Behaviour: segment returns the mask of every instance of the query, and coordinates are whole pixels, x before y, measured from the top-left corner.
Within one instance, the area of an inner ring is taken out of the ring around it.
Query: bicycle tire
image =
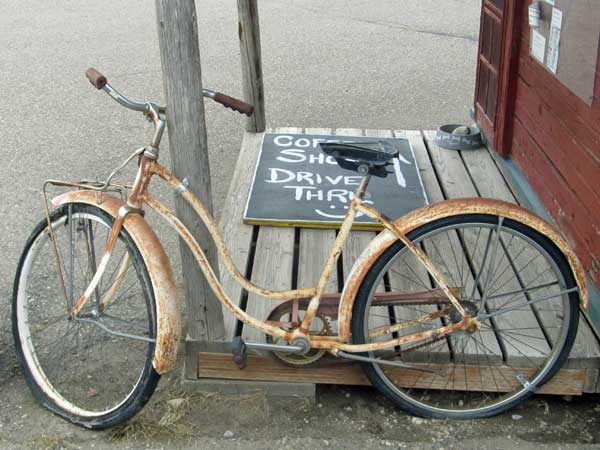
[[[14,284],[12,316],[13,335],[18,359],[25,379],[35,398],[45,407],[59,416],[75,424],[91,429],[102,429],[120,424],[132,417],[145,405],[154,391],[160,378],[152,365],[155,343],[150,342],[156,335],[156,307],[153,289],[148,272],[140,252],[125,229],[121,230],[113,256],[116,268],[119,260],[117,252],[122,250],[121,263],[128,254],[131,264],[123,264],[124,274],[111,269],[113,277],[120,277],[118,293],[113,296],[113,301],[102,313],[103,324],[135,338],[104,332],[96,323],[68,320],[60,285],[52,252],[47,222],[44,218],[34,229],[26,244],[18,265]],[[57,208],[50,217],[59,248],[64,241],[72,256],[80,249],[76,243],[84,247],[87,266],[81,280],[75,281],[77,272],[74,264],[70,273],[68,263],[64,264],[64,278],[67,285],[72,281],[73,298],[78,298],[89,281],[92,265],[90,254],[101,252],[105,243],[101,239],[109,232],[114,220],[109,214],[92,205],[72,203]],[[67,229],[69,239],[61,240],[61,233]],[[139,319],[132,313],[144,308]],[[77,228],[77,240],[72,236],[76,224]],[[84,262],[77,270],[83,274]],[[111,277],[108,287],[116,285]],[[51,339],[47,345],[43,339]]]
[[[566,258],[550,239],[522,223],[492,215],[459,214],[425,224],[409,233],[408,238],[419,245],[454,284],[454,275],[461,272],[461,281],[471,279],[471,285],[460,284],[460,302],[474,315],[497,314],[482,323],[482,329],[470,335],[464,332],[437,340],[431,339],[414,344],[394,348],[393,356],[417,367],[435,369],[434,373],[411,369],[396,369],[374,363],[362,363],[362,369],[373,385],[393,403],[415,415],[431,418],[476,419],[500,414],[518,405],[553,377],[564,363],[575,339],[579,318],[579,297],[574,278]],[[408,264],[404,270],[412,270],[420,264],[401,242],[397,241],[373,263],[359,289],[354,306],[351,326],[354,344],[373,342],[378,321],[385,320],[371,313],[381,306],[372,303],[374,292],[383,285],[392,291],[392,275],[403,287],[415,282],[404,280],[393,271],[402,263]],[[449,314],[437,324],[415,324],[415,310],[408,314],[408,308],[423,309],[421,315],[449,307],[447,301],[427,306],[388,306],[389,323],[405,324],[409,329],[396,331],[383,339],[443,326],[460,320]],[[514,273],[516,281],[510,281],[498,268],[492,269],[493,236],[501,250],[493,256],[501,264],[503,255],[507,263],[505,271]],[[513,287],[520,282],[524,292],[517,294],[505,287],[497,294],[491,295],[491,281],[501,276],[503,283]],[[466,263],[461,262],[463,270],[451,269],[453,262],[458,263],[459,253],[452,251],[454,261],[443,262],[443,255],[459,244]],[[546,266],[554,272],[556,283],[539,284],[543,289],[523,281],[527,276],[529,281],[551,279]],[[488,342],[496,340],[500,353],[482,345],[485,331]],[[475,225],[489,231],[489,239],[480,230],[475,241]],[[529,325],[510,327],[511,320],[523,320]],[[514,249],[525,248],[525,243],[533,249],[523,250],[516,259]],[[534,260],[520,259],[521,255],[530,256],[539,251]],[[539,291],[550,292],[548,300],[539,295]],[[430,288],[437,288],[432,279],[427,275]],[[484,386],[488,392],[481,394],[474,391]],[[445,252],[434,246],[431,241],[445,247]],[[363,354],[372,357],[378,356],[377,351]],[[505,236],[512,236],[509,247]],[[473,299],[466,298],[469,291],[473,293]],[[482,288],[490,288],[487,297]],[[478,381],[470,373],[480,374]],[[469,252],[468,243],[475,244]],[[534,350],[541,355],[533,357]],[[459,373],[462,364],[464,375]],[[480,269],[477,277],[477,261]],[[523,300],[514,300],[515,295]]]

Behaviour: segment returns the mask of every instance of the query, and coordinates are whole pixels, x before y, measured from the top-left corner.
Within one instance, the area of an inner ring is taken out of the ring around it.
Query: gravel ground
[[[0,404],[12,406],[0,410],[0,448],[8,450],[28,449],[146,449],[183,450],[204,448],[235,449],[426,449],[430,450],[455,449],[576,449],[599,448],[593,443],[600,442],[600,430],[597,417],[600,412],[599,398],[571,399],[538,396],[510,413],[480,421],[453,421],[427,420],[414,417],[392,407],[384,398],[367,388],[319,387],[315,403],[300,398],[275,401],[264,397],[259,393],[240,396],[207,395],[188,390],[174,377],[161,381],[159,389],[143,412],[124,426],[101,432],[90,432],[70,425],[39,408],[27,391],[21,379],[17,376],[4,386],[0,395]]]

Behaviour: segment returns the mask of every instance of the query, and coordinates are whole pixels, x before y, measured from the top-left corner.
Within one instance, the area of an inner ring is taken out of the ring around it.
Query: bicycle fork
[[[114,249],[120,232],[122,228],[124,219],[123,215],[119,214],[113,225],[106,244],[102,257],[95,273],[90,283],[84,292],[73,306],[73,314],[76,318],[95,291],[101,279],[105,272]],[[124,258],[118,270],[117,276],[113,284],[99,302],[98,306],[100,310],[104,309],[106,305],[112,298],[118,287],[129,264],[129,258]]]

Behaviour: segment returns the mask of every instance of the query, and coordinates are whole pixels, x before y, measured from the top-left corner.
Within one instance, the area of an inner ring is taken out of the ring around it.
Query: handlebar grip
[[[88,79],[93,86],[97,89],[102,89],[107,83],[107,78],[94,68],[88,68],[85,74]]]
[[[225,106],[248,116],[251,116],[254,110],[253,106],[240,100],[234,98],[219,92],[214,95],[213,100]]]

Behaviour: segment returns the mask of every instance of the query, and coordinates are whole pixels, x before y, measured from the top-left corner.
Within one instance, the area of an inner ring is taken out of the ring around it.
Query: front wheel
[[[395,404],[417,415],[434,418],[474,419],[495,415],[516,406],[551,378],[563,364],[573,344],[577,330],[579,314],[576,284],[566,258],[548,238],[522,223],[492,215],[461,214],[427,223],[409,233],[408,237],[422,249],[445,276],[463,308],[482,323],[479,330],[462,330],[445,336],[410,342],[386,350],[370,352],[367,356],[400,361],[412,368],[365,363],[363,369],[372,384]],[[353,343],[359,344],[384,341],[436,329],[459,322],[461,317],[419,261],[401,242],[397,241],[381,255],[368,272],[358,292],[353,311],[352,326]],[[381,291],[406,293],[411,298],[399,301],[375,294]]]
[[[125,229],[121,230],[118,240],[104,275],[90,299],[76,318],[71,314],[74,303],[86,289],[96,271],[113,223],[113,217],[93,205],[71,203],[60,207],[51,214],[50,220],[56,243],[54,250],[47,220],[40,221],[28,240],[19,263],[15,281],[12,312],[13,332],[17,354],[24,376],[35,397],[46,407],[63,418],[85,427],[98,429],[116,425],[130,418],[148,401],[160,378],[152,366],[156,334],[156,308],[154,294],[147,269],[138,249]],[[56,252],[61,262],[62,282],[57,269]]]

